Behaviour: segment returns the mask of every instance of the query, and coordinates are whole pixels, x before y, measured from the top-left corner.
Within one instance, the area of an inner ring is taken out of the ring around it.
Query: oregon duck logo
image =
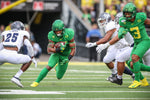
[[[68,35],[65,35],[65,38],[68,38]]]
[[[138,23],[142,22],[141,21],[141,19],[137,20]]]

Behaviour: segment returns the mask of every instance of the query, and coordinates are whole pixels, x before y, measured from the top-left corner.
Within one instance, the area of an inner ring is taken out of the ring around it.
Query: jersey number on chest
[[[140,32],[138,27],[134,27],[130,28],[131,33],[133,30],[134,34],[133,36],[134,38],[135,39],[140,39],[141,37]]]

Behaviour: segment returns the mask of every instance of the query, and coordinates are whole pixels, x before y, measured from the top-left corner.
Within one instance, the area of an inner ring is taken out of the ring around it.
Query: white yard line
[[[150,98],[16,98],[14,99],[10,98],[12,99],[9,98],[7,99],[2,99],[5,100],[10,100],[8,99],[13,100],[46,100],[44,99],[49,100],[150,100]]]
[[[26,90],[16,90],[4,89],[0,89],[0,94],[59,94],[74,93],[105,93],[103,92],[108,93],[113,93],[111,92],[116,93],[150,93],[150,91],[40,91]]]
[[[40,91],[26,90],[7,90],[3,89],[5,90],[0,90],[0,94],[65,94],[65,93],[54,91]]]

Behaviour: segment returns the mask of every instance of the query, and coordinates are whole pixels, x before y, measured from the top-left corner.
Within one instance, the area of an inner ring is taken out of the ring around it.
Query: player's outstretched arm
[[[105,36],[101,39],[96,42],[92,43],[90,42],[86,44],[87,49],[88,48],[93,47],[100,44],[106,43],[108,40],[109,42],[109,40],[113,34],[116,30],[116,28],[113,29],[107,32]]]
[[[106,49],[107,48],[111,45],[112,45],[121,39],[118,38],[118,35],[116,36],[108,42],[107,43],[98,45],[96,48],[97,53],[100,54],[102,50]]]
[[[108,44],[112,45],[121,39],[118,38],[118,34],[108,42],[110,43]]]
[[[26,36],[25,38],[24,36],[24,43],[27,47],[28,53],[29,51],[29,55],[32,59],[34,56],[34,51],[31,43]]]
[[[31,43],[26,36],[25,38],[24,36],[24,43],[27,47],[28,53],[29,51],[29,56],[30,56],[32,61],[35,65],[36,68],[37,66],[37,62],[34,57],[34,51]]]

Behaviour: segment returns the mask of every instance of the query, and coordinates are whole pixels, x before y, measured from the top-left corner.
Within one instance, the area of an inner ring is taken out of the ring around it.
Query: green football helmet
[[[57,31],[62,31],[62,33],[60,34],[56,34],[58,36],[62,36],[63,31],[65,26],[64,27],[64,22],[60,20],[55,20],[52,25],[52,31],[55,33]]]
[[[132,3],[127,3],[123,9],[123,16],[128,20],[130,20],[136,16],[136,6]],[[130,15],[129,16],[124,13],[129,13]]]

